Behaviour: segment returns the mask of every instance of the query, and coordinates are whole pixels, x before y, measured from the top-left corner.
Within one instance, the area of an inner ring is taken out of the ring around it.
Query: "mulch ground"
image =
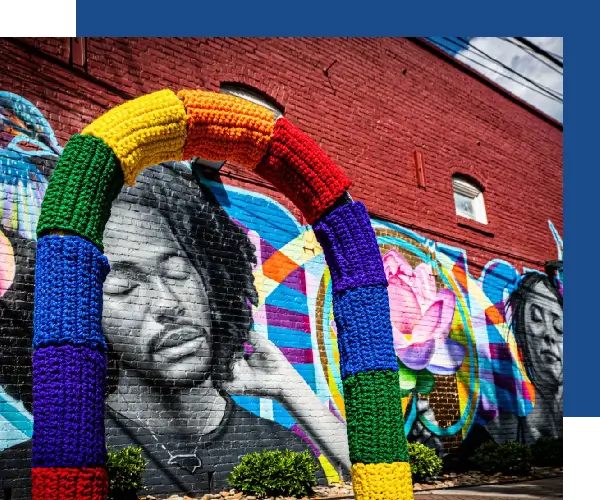
[[[485,498],[489,500],[489,497],[463,496],[452,495],[452,489],[481,485],[506,484],[562,476],[562,467],[533,467],[529,475],[521,476],[507,476],[500,473],[492,475],[487,475],[477,471],[472,471],[460,474],[454,473],[445,474],[419,483],[415,483],[413,487],[416,497],[423,500],[431,498],[431,500],[476,500]],[[315,487],[314,496],[306,497],[300,500],[328,500],[347,499],[353,497],[353,490],[350,482]],[[201,497],[194,497],[174,495],[168,496],[166,500],[257,500],[256,496],[246,495],[234,490],[230,490],[211,494],[206,494]],[[442,495],[437,491],[435,495],[427,494],[429,490],[443,490],[448,488],[448,495]],[[298,500],[294,498],[283,497],[269,497],[260,500]],[[140,500],[161,500],[156,497],[148,495],[140,498]],[[503,497],[494,497],[494,500],[503,500]]]

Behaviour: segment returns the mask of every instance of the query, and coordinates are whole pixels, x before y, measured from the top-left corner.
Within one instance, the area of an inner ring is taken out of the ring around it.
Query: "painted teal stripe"
[[[268,326],[268,338],[279,347],[308,348],[312,348],[311,334],[297,330],[280,327],[276,327]]]
[[[290,310],[291,311],[307,315],[309,314],[308,305],[308,300],[306,295],[285,285],[281,284],[277,286],[277,288],[270,293],[266,300],[267,304]]]
[[[31,438],[18,430],[0,414],[0,452],[5,449],[18,445],[30,439]]]
[[[2,387],[0,387],[0,415],[15,428],[26,436],[31,438],[33,433],[33,418],[22,405],[23,404],[19,402],[6,393]]]

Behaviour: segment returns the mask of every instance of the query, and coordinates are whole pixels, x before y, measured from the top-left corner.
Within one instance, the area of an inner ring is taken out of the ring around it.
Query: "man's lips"
[[[542,350],[541,353],[542,357],[545,361],[549,363],[553,363],[560,362],[561,360],[557,354],[553,352],[546,350]]]
[[[203,344],[207,335],[205,330],[201,327],[197,328],[183,327],[168,331],[160,336],[151,348],[151,354],[155,355],[159,355],[169,361],[176,360],[189,355],[198,350]]]

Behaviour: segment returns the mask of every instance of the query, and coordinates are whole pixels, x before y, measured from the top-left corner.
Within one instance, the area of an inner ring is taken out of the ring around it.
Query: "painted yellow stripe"
[[[356,500],[413,500],[412,478],[411,473],[410,464],[402,462],[370,464],[357,463],[352,466],[352,478],[355,495]]]
[[[338,473],[328,460],[321,454],[318,459],[322,467],[325,474],[327,480],[329,484],[342,482]]]
[[[122,168],[126,185],[133,185],[138,174],[145,168],[164,161],[181,160],[186,139],[186,113],[184,105],[173,91],[165,89],[129,101],[110,110],[84,129],[82,133],[102,139],[113,151],[119,160]]]

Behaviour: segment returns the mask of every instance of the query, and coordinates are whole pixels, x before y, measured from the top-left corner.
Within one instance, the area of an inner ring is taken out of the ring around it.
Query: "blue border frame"
[[[106,0],[101,3],[76,0],[76,36],[320,36],[324,37],[347,36],[422,36],[426,34],[446,34],[449,30],[455,33],[505,35],[509,33],[530,33],[554,34],[563,32],[565,5],[556,0],[523,2],[511,0],[498,4],[469,0],[458,2],[446,2],[434,0],[429,2],[402,2],[390,0],[374,2],[304,0],[295,2],[267,1],[256,3],[233,0],[226,3],[182,0],[173,5],[153,0]]]

